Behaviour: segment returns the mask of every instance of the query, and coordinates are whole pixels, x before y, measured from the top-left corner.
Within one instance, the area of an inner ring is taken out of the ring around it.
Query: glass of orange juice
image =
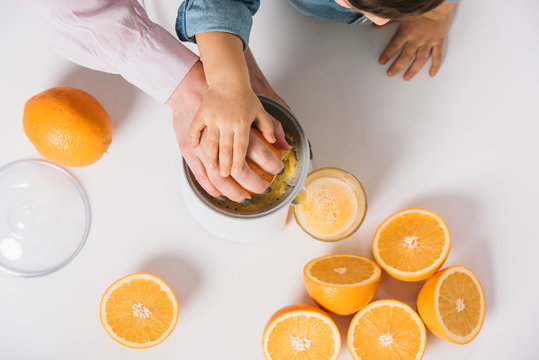
[[[308,175],[305,181],[305,195],[300,203],[294,207],[295,219],[302,229],[314,238],[323,241],[338,241],[346,238],[355,233],[365,218],[367,207],[367,201],[364,189],[360,182],[353,175],[341,169],[328,167],[315,170]]]

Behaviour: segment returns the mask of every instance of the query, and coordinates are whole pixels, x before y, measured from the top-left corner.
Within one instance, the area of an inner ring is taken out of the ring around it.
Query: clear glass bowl
[[[51,273],[69,263],[78,253],[85,243],[90,228],[90,211],[88,199],[82,187],[67,171],[49,162],[38,160],[22,160],[0,167],[0,269],[12,274],[22,276],[38,276]]]

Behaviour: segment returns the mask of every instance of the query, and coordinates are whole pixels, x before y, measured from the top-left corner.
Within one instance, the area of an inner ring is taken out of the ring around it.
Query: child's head
[[[339,4],[359,11],[364,14],[375,23],[379,25],[382,25],[391,19],[398,20],[415,17],[433,9],[445,1],[443,0],[334,0]]]

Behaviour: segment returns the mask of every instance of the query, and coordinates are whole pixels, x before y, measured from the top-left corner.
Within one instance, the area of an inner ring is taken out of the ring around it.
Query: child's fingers
[[[260,111],[254,122],[257,127],[264,136],[268,142],[273,143],[276,141],[274,133],[274,127],[273,122],[270,115],[265,112],[267,111]]]
[[[222,177],[226,177],[230,175],[232,164],[233,151],[234,133],[230,131],[231,132],[225,131],[220,131],[219,152],[219,159],[220,173]]]
[[[430,76],[433,77],[436,75],[439,70],[441,66],[442,60],[442,55],[443,43],[441,44],[433,47],[432,52],[432,64],[429,73]]]
[[[387,71],[387,76],[392,76],[398,73],[411,61],[415,54],[418,46],[412,44],[408,42],[398,57],[389,68]]]
[[[430,53],[430,47],[423,46],[417,51],[415,59],[407,70],[404,75],[404,80],[411,80],[423,67],[427,61],[429,57]]]
[[[236,131],[234,135],[234,148],[233,159],[232,172],[233,174],[240,173],[243,169],[245,162],[247,151],[249,144],[249,135],[251,127],[247,127],[240,131]]]
[[[213,128],[208,128],[208,132],[206,142],[205,140],[204,148],[206,156],[208,166],[211,170],[217,167],[219,140],[219,129],[212,127]]]
[[[403,48],[407,41],[405,37],[402,36],[397,32],[386,47],[381,55],[379,59],[379,63],[381,64],[385,64]]]
[[[193,148],[199,145],[202,131],[205,127],[205,123],[204,122],[200,116],[195,116],[195,117],[192,122],[190,127],[190,131],[191,145]]]
[[[203,167],[202,171],[209,180],[208,182],[222,195],[233,201],[242,202],[243,200],[251,198],[250,194],[244,189],[231,177],[221,177],[219,168],[210,168],[206,154],[204,150],[208,136],[209,132],[207,128],[203,133],[201,142],[204,146],[204,148],[200,147],[196,148],[193,153],[202,163]],[[204,186],[205,182],[201,182],[201,185],[207,190],[210,195],[215,196],[213,192],[208,191],[206,187]]]

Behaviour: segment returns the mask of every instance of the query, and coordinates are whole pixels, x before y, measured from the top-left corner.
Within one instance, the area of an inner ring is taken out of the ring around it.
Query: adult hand
[[[167,102],[173,112],[173,121],[175,134],[183,156],[196,179],[209,195],[216,197],[224,196],[234,201],[239,202],[250,199],[250,195],[245,189],[259,193],[263,192],[268,188],[269,184],[254,173],[249,167],[245,165],[242,172],[234,176],[238,184],[230,177],[221,177],[218,168],[210,169],[203,150],[206,140],[206,131],[203,132],[200,146],[192,149],[189,131],[191,123],[203,100],[207,91],[207,86],[202,65],[199,61],[193,67],[171,96]],[[277,173],[282,170],[283,165],[259,137],[251,133],[247,157],[251,159],[265,170],[271,173]],[[289,148],[284,139],[284,133],[280,124],[276,128],[275,135],[277,139],[276,146]]]
[[[432,57],[432,63],[428,74],[432,77],[436,75],[441,65],[444,40],[451,22],[451,13],[456,3],[443,2],[439,7],[428,12],[413,20],[401,20],[399,29],[383,52],[379,59],[380,64],[385,64],[393,57],[400,52],[398,56],[387,71],[387,76],[393,76],[398,73],[411,63],[403,76],[405,80],[409,80],[413,78],[425,64],[430,57]]]

